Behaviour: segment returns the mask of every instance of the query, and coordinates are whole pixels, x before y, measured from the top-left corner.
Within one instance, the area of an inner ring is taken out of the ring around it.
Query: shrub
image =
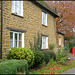
[[[32,41],[29,41],[30,43],[30,49],[36,51],[37,50],[41,51],[42,49],[41,50],[42,43],[42,39],[40,33],[38,31],[37,37],[34,37],[34,46],[31,42]]]
[[[48,51],[44,51],[46,52],[43,52],[44,56],[44,59],[46,63],[48,63],[50,59],[50,56]]]
[[[65,65],[67,58],[68,60],[69,54],[69,50],[59,49],[56,55],[57,55],[56,61],[59,63],[60,61],[60,63],[64,63]]]
[[[52,59],[56,60],[56,54],[53,52],[49,51],[50,59],[54,58]]]
[[[7,61],[7,59],[0,59],[0,63]]]
[[[0,63],[0,74],[17,74],[17,70],[21,71],[19,72],[24,72],[26,69],[26,73],[28,69],[28,65],[26,60],[9,60],[2,63]]]
[[[49,47],[50,50],[52,50],[56,47],[55,46],[54,44],[50,44]]]
[[[43,63],[44,59],[44,54],[41,53],[43,52],[38,51],[34,51],[34,57],[35,55],[34,59],[34,63],[33,66],[36,67]]]
[[[29,49],[25,48],[18,48],[14,47],[13,49],[12,47],[7,56],[8,59],[25,59],[29,62],[28,63],[30,67],[33,63],[34,61],[34,56],[33,52]]]

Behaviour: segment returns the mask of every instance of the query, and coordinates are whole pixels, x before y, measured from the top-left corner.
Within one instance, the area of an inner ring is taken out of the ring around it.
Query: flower
[[[70,59],[70,58],[71,57],[67,58]]]
[[[58,52],[57,49],[56,52]]]
[[[72,61],[73,60],[69,61],[72,62]]]
[[[73,58],[73,56],[70,57]]]

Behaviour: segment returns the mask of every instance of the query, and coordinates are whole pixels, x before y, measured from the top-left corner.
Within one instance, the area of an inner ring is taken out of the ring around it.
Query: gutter
[[[1,60],[2,58],[2,34],[3,22],[3,1],[1,0]]]

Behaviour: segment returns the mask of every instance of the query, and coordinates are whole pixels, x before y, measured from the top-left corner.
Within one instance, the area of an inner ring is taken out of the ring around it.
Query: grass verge
[[[41,68],[36,70],[32,69],[34,70],[31,70],[30,74],[60,74],[65,71],[74,67],[75,67],[75,60],[73,58],[71,61],[70,59],[67,63],[66,61],[66,64],[56,63],[55,61],[51,63],[50,61],[47,65],[48,66],[44,66]],[[50,64],[51,64],[51,65],[50,66]],[[52,66],[52,64],[53,64],[53,65]]]

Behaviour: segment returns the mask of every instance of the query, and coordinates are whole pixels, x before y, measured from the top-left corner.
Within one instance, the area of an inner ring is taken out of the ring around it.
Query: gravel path
[[[71,68],[73,69],[70,69],[62,73],[63,74],[75,74],[75,68]]]

